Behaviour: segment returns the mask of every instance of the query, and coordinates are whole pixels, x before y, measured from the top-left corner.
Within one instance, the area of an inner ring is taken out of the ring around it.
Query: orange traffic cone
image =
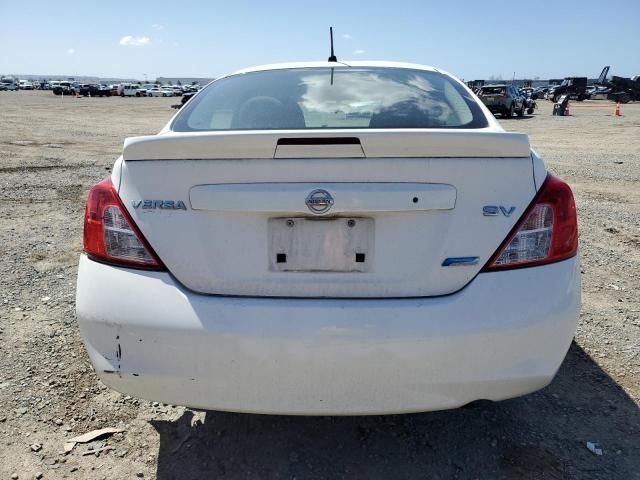
[[[619,102],[617,102],[616,105],[614,112],[614,116],[622,116],[621,113],[621,107]]]

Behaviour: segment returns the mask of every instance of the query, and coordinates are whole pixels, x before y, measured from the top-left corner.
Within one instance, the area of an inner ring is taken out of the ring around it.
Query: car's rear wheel
[[[517,111],[518,117],[524,117],[525,111],[525,104],[523,101],[521,108]]]
[[[505,118],[512,118],[515,110],[514,107],[513,102],[507,110],[506,110],[504,114]]]

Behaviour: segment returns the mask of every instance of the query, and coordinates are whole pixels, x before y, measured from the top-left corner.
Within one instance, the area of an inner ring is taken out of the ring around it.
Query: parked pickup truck
[[[551,99],[554,103],[557,102],[562,95],[568,94],[572,100],[582,101],[589,98],[589,94],[587,92],[587,84],[588,80],[587,77],[566,77],[561,84],[555,87],[550,95]]]
[[[146,90],[142,89],[139,85],[127,83],[121,83],[118,87],[118,94],[123,97],[128,96],[134,96],[138,97],[142,96],[146,96]]]
[[[57,84],[54,84],[52,90],[55,95],[74,95],[76,91],[76,87],[71,82],[65,81],[61,81]]]
[[[97,96],[101,97],[106,96],[111,96],[111,89],[106,86],[95,84],[82,84],[79,89],[79,95],[84,96],[89,96],[93,97]]]

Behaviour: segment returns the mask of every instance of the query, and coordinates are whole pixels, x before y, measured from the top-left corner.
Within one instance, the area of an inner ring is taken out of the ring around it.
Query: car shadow
[[[513,120],[526,120],[531,119],[535,117],[535,113],[533,114],[525,114],[525,115],[521,117],[517,115],[512,116],[514,117],[508,118],[503,116],[495,117],[499,120],[508,120],[506,121]]]
[[[155,420],[151,422],[160,435],[160,444],[157,475],[158,480],[224,478],[239,479],[304,478],[359,478],[376,479],[421,478],[563,479],[567,478],[622,479],[640,478],[640,412],[636,403],[574,342],[554,382],[540,392],[503,402],[482,402],[460,409],[419,414],[349,417],[298,417],[187,411],[175,421]],[[587,441],[603,449],[602,455],[589,451]]]

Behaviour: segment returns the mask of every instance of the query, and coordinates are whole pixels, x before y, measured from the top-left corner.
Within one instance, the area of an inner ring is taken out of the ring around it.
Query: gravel
[[[156,133],[174,112],[169,107],[177,99],[149,98],[59,98],[48,92],[0,92],[0,318],[0,478],[73,478],[84,479],[125,478],[360,478],[625,479],[640,478],[640,144],[640,104],[623,106],[623,117],[612,117],[613,104],[598,102],[604,108],[572,109],[573,117],[551,117],[551,104],[542,100],[536,115],[501,121],[507,129],[529,132],[532,145],[544,156],[549,167],[573,185],[580,217],[583,294],[583,309],[575,341],[556,379],[546,388],[528,396],[497,403],[479,402],[464,409],[409,415],[357,417],[286,417],[204,412],[134,398],[109,390],[97,380],[84,350],[74,316],[74,288],[81,243],[84,202],[89,187],[107,175],[127,136]],[[114,427],[125,431],[63,451],[67,439],[104,427]]]

